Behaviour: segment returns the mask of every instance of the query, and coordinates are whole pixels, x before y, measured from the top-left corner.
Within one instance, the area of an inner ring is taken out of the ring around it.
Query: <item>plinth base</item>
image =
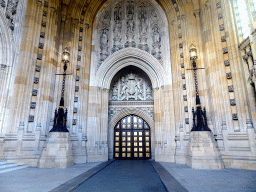
[[[220,154],[217,144],[215,140],[212,132],[208,131],[193,131],[195,132],[190,132],[190,137],[188,145],[188,149],[186,159],[186,163],[189,167],[197,169],[215,169],[215,170],[224,168],[224,165],[222,160]]]
[[[72,165],[74,160],[73,154],[72,145],[69,132],[50,132],[46,142],[47,142],[45,146],[44,147],[38,162],[38,167],[41,168],[66,168]]]

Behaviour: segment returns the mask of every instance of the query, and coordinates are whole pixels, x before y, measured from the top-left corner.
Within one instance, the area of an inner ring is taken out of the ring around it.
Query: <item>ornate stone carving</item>
[[[81,55],[78,55],[77,57],[77,61],[81,61]]]
[[[41,66],[36,65],[35,70],[36,72],[40,72],[41,70]]]
[[[76,125],[77,123],[77,119],[73,119],[72,121],[72,125]]]
[[[176,12],[180,11],[179,10],[178,6],[176,6],[175,9]]]
[[[76,76],[76,81],[79,81],[80,79],[80,77],[78,76]]]
[[[37,96],[38,90],[34,89],[32,91],[32,96]]]
[[[37,84],[39,83],[39,78],[38,77],[34,77],[34,83]]]
[[[30,105],[30,109],[35,109],[36,107],[36,102],[31,102]]]
[[[226,73],[226,78],[228,79],[232,79],[232,76],[231,71],[230,73]]]
[[[18,6],[19,0],[9,0],[7,4],[7,6],[6,10],[5,15],[7,19],[8,25],[13,32],[14,29],[14,15],[16,14],[17,6]],[[1,5],[5,4],[4,0],[1,4]]]
[[[184,68],[184,63],[181,63],[181,68]]]
[[[73,108],[73,113],[77,113],[78,112],[78,108],[73,107],[75,108]]]
[[[185,79],[185,73],[181,75],[183,80],[184,79]]]
[[[83,28],[81,26],[79,29],[80,32],[83,32]]]
[[[118,2],[114,8],[114,27],[113,31],[114,35],[113,42],[114,42],[112,50],[112,54],[113,53],[117,51],[122,49],[123,48],[122,41],[121,33],[122,27],[122,10],[120,2],[119,4]]]
[[[78,46],[78,51],[82,51],[82,46]]]
[[[0,0],[0,4],[3,8],[4,6],[5,8],[6,4],[5,0]]]
[[[179,43],[179,48],[183,48],[183,43]]]
[[[153,34],[152,36],[153,40],[153,46],[152,44],[153,48],[151,54],[157,58],[159,60],[161,60],[161,49],[160,51],[161,43],[161,38],[159,29],[158,25],[156,25],[152,28]]]
[[[224,63],[225,66],[230,66],[230,60],[225,60]]]
[[[129,72],[121,77],[116,81],[113,84],[110,90],[110,100],[113,101],[130,101],[149,100],[153,100],[153,96],[152,87],[150,81],[146,78],[143,77],[139,74],[137,74],[133,72]]]
[[[186,101],[187,101],[187,95],[183,95],[183,100]]]
[[[225,24],[221,24],[220,26],[219,24],[219,29],[220,31],[224,31],[225,30],[224,25]]]
[[[127,27],[126,32],[126,42],[124,46],[127,47],[136,47],[136,44],[134,40],[135,30],[134,13],[134,1],[132,0],[128,0],[126,6],[126,16],[127,20],[126,23]]]
[[[226,47],[222,49],[223,53],[224,54],[228,53],[228,48]]]
[[[188,106],[185,106],[184,109],[185,112],[188,112]]]
[[[233,113],[232,116],[233,121],[234,120],[238,120],[238,116],[237,113]]]
[[[108,11],[106,11],[104,15],[103,21],[103,25],[101,30],[100,33],[100,56],[99,67],[101,64],[110,54],[108,48],[109,50],[109,29],[111,16],[110,18],[110,12]]]
[[[82,41],[83,37],[82,39],[82,36],[79,36],[79,41]]]
[[[47,17],[47,11],[43,11],[43,16]]]
[[[182,33],[179,33],[178,36],[180,38],[182,38]]]
[[[75,69],[79,71],[81,67],[82,66],[78,65],[75,67],[77,68]]]
[[[43,38],[45,37],[45,32],[40,32],[40,37]]]
[[[231,86],[228,86],[228,91],[230,92],[234,92],[234,88],[233,85],[229,85]]]
[[[178,29],[181,29],[181,24],[179,24],[178,27]]]
[[[147,11],[146,6],[143,2],[139,7],[139,20],[140,24],[139,28],[140,34],[140,41],[139,48],[148,52],[149,51],[149,47],[147,43],[147,32],[148,28],[147,21]]]
[[[236,103],[235,99],[230,99],[230,104],[231,106],[235,106],[236,104]]]
[[[40,60],[42,60],[42,54],[37,53],[39,54],[37,54],[37,59]]]
[[[186,84],[183,84],[183,90],[186,90]]]
[[[221,37],[221,42],[226,42],[226,35],[225,35]]]
[[[95,46],[95,51],[98,55],[98,68],[102,64],[109,55],[114,53],[122,49],[130,47],[136,47],[147,52],[152,54],[157,60],[163,61],[163,57],[162,46],[164,46],[161,41],[163,34],[166,36],[166,31],[161,29],[164,27],[163,23],[163,19],[153,5],[146,1],[123,0],[119,0],[106,7],[104,12],[100,13],[96,20],[97,26],[97,34]],[[140,40],[137,44],[136,40]]]
[[[78,97],[74,97],[74,102],[78,102]]]
[[[221,8],[221,2],[218,2],[216,5],[217,8]]]
[[[34,122],[34,116],[30,115],[29,116],[28,122]]]
[[[185,123],[188,124],[189,124],[189,118],[185,118]]]
[[[218,15],[218,19],[222,19],[223,17],[222,13],[219,13]]]
[[[75,92],[78,92],[79,90],[79,86],[75,86]]]
[[[41,21],[43,22],[41,23],[42,27],[46,27],[46,22],[45,21]]]
[[[44,7],[48,7],[49,5],[49,4],[46,0],[44,3]]]
[[[38,45],[39,49],[43,49],[44,45],[43,43],[39,43],[39,47]]]
[[[184,56],[182,52],[180,55],[181,58],[184,58]]]
[[[108,112],[109,117],[109,121],[111,121],[112,118],[117,114],[125,108],[121,107],[118,107],[110,106]],[[152,107],[140,107],[140,110],[144,111],[147,115],[153,119],[154,119],[154,108]]]

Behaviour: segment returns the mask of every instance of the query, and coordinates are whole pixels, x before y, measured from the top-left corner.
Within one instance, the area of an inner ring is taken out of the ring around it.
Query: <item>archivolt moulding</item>
[[[99,87],[109,89],[110,87],[111,82],[116,73],[126,66],[132,65],[137,67],[143,70],[149,77],[151,81],[153,89],[154,88],[160,87],[169,83],[168,81],[163,77],[167,75],[161,63],[153,56],[145,51],[135,48],[129,47],[131,48],[126,48],[119,51],[115,53],[106,59],[101,65],[96,74],[97,80],[98,78],[97,85]]]
[[[124,117],[128,115],[133,114],[138,116],[144,119],[149,125],[151,129],[154,128],[154,122],[153,118],[149,116],[146,112],[138,108],[124,108],[124,109],[115,115],[113,117],[109,123],[109,127],[111,130],[115,128],[114,127],[117,123],[119,121]]]

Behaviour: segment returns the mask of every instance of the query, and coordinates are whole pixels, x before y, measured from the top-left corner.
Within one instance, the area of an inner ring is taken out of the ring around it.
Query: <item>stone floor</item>
[[[243,192],[247,191],[249,192],[256,191],[256,171],[241,170],[233,169],[226,169],[218,171],[206,170],[195,170],[183,165],[171,163],[160,163],[170,174],[174,178],[171,183],[177,182],[174,187],[181,185],[189,191],[193,192],[222,191]],[[65,182],[69,182],[78,178],[85,173],[89,172],[99,166],[99,163],[90,163],[86,164],[81,164],[75,165],[66,169],[40,169],[31,167],[0,174],[0,191],[3,192],[15,191],[24,192],[44,192],[52,190],[62,184],[65,186]],[[108,183],[110,178],[110,172],[111,170],[116,172],[114,176],[116,184],[119,188],[126,185],[122,180],[137,182],[140,186],[135,187],[136,191],[151,191],[148,189],[157,189],[153,187],[161,187],[161,181],[159,184],[159,178],[146,161],[143,166],[143,162],[136,163],[136,161],[121,161],[118,166],[114,162],[93,175],[83,184],[87,184],[92,185],[96,183],[104,189],[102,186]],[[97,179],[97,175],[104,174],[109,174],[104,180],[104,177],[100,176],[102,180]],[[91,191],[86,189],[80,190],[78,186],[77,191]],[[155,191],[166,191],[162,187]],[[166,173],[162,177],[160,172],[160,177],[164,180]],[[180,191],[173,188],[171,191]],[[132,184],[126,181],[126,184],[130,185]],[[128,168],[134,172],[129,172]],[[100,190],[104,192],[108,190]],[[118,190],[122,192],[126,190]]]
[[[218,191],[225,192],[256,192],[256,171],[243,170],[235,169],[211,170],[197,170],[190,168],[185,165],[178,164],[172,163],[163,163],[162,161],[161,165],[179,182],[190,192],[214,192]]]
[[[53,189],[75,177],[83,173],[96,166],[101,163],[89,163],[85,164],[77,164],[65,169],[42,169],[31,167],[25,168],[23,169],[0,174],[0,191],[3,192],[47,192]]]

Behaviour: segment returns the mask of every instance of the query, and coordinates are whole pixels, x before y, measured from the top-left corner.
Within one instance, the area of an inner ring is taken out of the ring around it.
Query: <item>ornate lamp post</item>
[[[193,64],[194,76],[195,83],[196,99],[196,110],[195,112],[193,107],[192,109],[193,117],[193,126],[191,130],[192,131],[211,131],[208,127],[206,113],[205,107],[203,111],[202,110],[199,95],[198,84],[197,79],[197,75],[196,70],[201,68],[196,68],[196,64],[195,60],[198,58],[197,54],[197,50],[195,47],[191,47],[190,50],[190,60],[192,60],[193,61],[192,66]]]
[[[68,109],[64,110],[64,99],[65,83],[66,75],[67,65],[69,62],[69,55],[70,57],[69,49],[67,48],[65,48],[63,54],[63,59],[64,65],[63,67],[64,71],[62,75],[63,75],[62,89],[60,103],[58,110],[57,109],[55,110],[54,123],[53,128],[49,131],[52,132],[69,132],[66,126],[67,116],[67,110]]]

